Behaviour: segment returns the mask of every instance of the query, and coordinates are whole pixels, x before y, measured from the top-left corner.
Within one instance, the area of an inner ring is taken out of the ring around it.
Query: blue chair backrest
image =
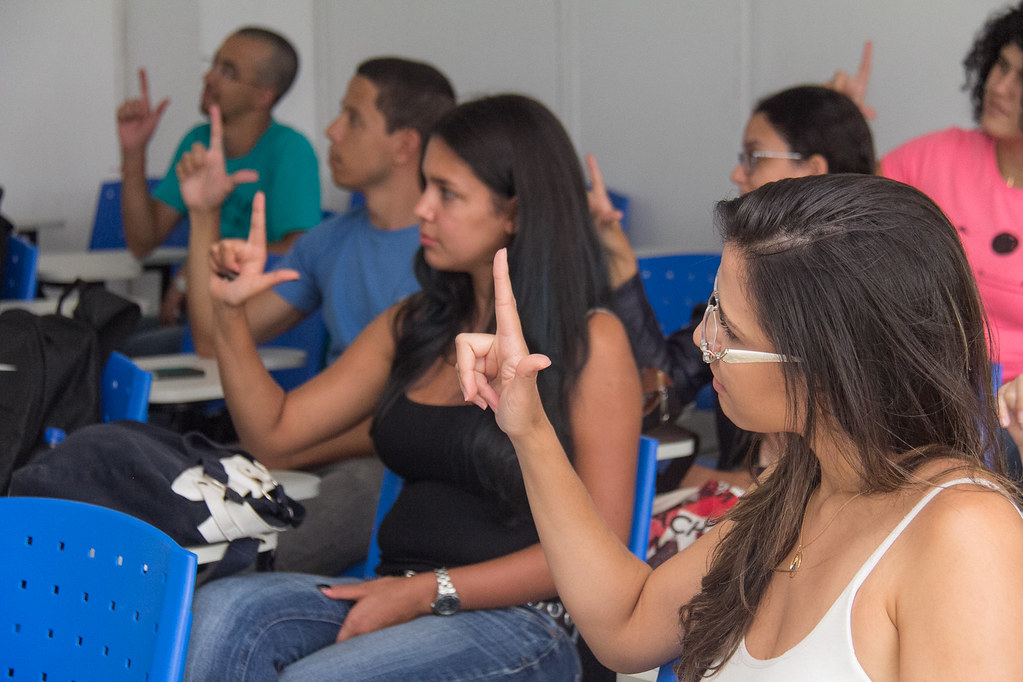
[[[0,298],[7,299],[27,300],[35,298],[37,287],[38,248],[25,239],[12,235],[8,236],[7,260],[3,269],[3,281],[0,290]]]
[[[103,249],[126,249],[121,208],[121,181],[112,181],[101,184],[89,248],[90,250]],[[163,246],[180,247],[188,247],[189,225],[186,216],[176,227],[165,241]],[[150,193],[158,183],[160,179],[150,178],[147,181]]]
[[[191,624],[190,612],[197,558],[158,529],[120,512],[75,501],[39,498],[0,498],[0,555],[0,648],[4,678],[42,680],[141,680],[175,682],[181,679]]]
[[[648,547],[653,505],[656,485],[658,439],[646,436],[641,436],[639,446],[633,516],[628,547],[632,553],[642,560],[646,560]]]
[[[629,208],[630,204],[630,198],[625,194],[611,190],[607,190],[607,194],[613,206],[618,210],[622,212],[622,217],[620,221],[623,231],[628,231],[630,214]]]
[[[713,288],[713,282],[720,264],[720,254],[671,254],[638,258],[639,270],[647,296],[656,315],[663,334],[668,335],[688,325],[694,306],[707,301]]]
[[[126,419],[144,422],[148,421],[148,401],[153,378],[151,373],[142,369],[120,352],[113,351],[105,366],[101,381],[101,403],[102,421],[106,423],[117,420]]]

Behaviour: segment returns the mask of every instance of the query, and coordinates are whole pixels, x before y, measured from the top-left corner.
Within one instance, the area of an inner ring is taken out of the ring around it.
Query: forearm
[[[136,150],[122,150],[122,167],[121,205],[124,235],[127,246],[135,256],[140,258],[147,255],[162,243],[162,238],[157,234],[156,221],[145,173],[146,160],[145,149]]]
[[[533,545],[515,553],[481,563],[449,570],[451,580],[459,594],[463,608],[470,609],[502,608],[553,598],[557,592],[540,545]]]
[[[606,256],[611,284],[613,288],[617,288],[638,273],[638,265],[636,256],[619,222],[615,221],[614,225],[602,228],[601,237]]]
[[[265,449],[261,443],[242,441],[242,445],[269,468],[284,469],[307,469],[343,460],[375,456],[372,441],[369,434],[371,420],[367,419],[356,426],[335,437],[311,447],[296,451],[276,452]]]
[[[213,337],[213,304],[210,292],[210,277],[209,254],[210,248],[219,237],[220,216],[219,209],[208,211],[189,210],[190,225],[187,270],[188,312],[191,331],[196,353],[201,356],[212,356],[215,352]]]
[[[547,561],[559,594],[575,618],[590,621],[613,614],[616,620],[631,612],[649,567],[631,554],[621,541],[604,522],[585,487],[571,466],[552,427],[548,424],[528,435],[512,439],[518,455],[531,508]]]
[[[212,333],[221,383],[232,421],[243,444],[256,445],[259,453],[283,452],[293,448],[292,444],[278,442],[277,427],[284,409],[285,393],[265,369],[249,330],[244,308],[215,303],[213,313],[214,323]]]

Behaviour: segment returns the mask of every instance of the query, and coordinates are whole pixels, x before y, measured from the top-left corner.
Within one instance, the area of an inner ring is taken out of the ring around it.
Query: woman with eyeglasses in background
[[[676,671],[681,682],[767,680],[1023,680],[1018,644],[1023,636],[1023,521],[1014,484],[984,464],[996,427],[983,311],[974,278],[955,229],[935,203],[911,186],[866,174],[784,179],[717,206],[717,220],[725,243],[714,295],[693,341],[709,364],[724,413],[744,430],[781,434],[779,458],[711,531],[655,569],[631,555],[603,524],[546,420],[535,382],[554,361],[531,352],[518,330],[516,305],[500,252],[494,262],[497,336],[461,335],[455,342],[464,398],[491,409],[516,449],[543,550],[565,605],[598,658],[619,672],[647,670],[680,655]]]
[[[778,179],[835,173],[872,174],[876,168],[872,133],[857,105],[846,96],[826,87],[808,85],[790,88],[764,98],[756,105],[745,128],[738,162],[730,177],[742,194]],[[606,194],[600,172],[593,157],[587,159],[593,186],[591,205],[608,261],[617,310],[625,324],[640,366],[660,369],[668,375],[682,404],[691,402],[701,388],[711,382],[710,373],[691,343],[691,330],[683,329],[664,337],[645,293],[639,273],[637,259]],[[749,435],[737,430],[718,410],[719,468],[728,469],[739,465],[751,446]]]

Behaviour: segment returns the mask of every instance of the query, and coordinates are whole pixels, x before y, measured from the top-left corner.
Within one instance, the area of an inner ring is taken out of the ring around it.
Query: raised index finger
[[[860,64],[855,79],[860,86],[865,90],[870,78],[872,67],[872,41],[867,40],[864,44]]]
[[[210,139],[210,149],[222,150],[223,146],[222,141],[222,120],[218,104],[210,106],[210,122],[211,126]]]
[[[257,247],[265,251],[266,245],[265,218],[265,194],[261,191],[257,191],[253,198],[251,215],[250,228],[248,236],[247,243],[251,246]]]
[[[502,353],[506,357],[517,352],[525,352],[520,320],[509,276],[507,248],[503,248],[495,255],[493,271],[494,275],[496,332],[500,341]]]
[[[603,179],[599,167],[593,154],[587,154],[585,159],[592,186],[592,192],[599,196],[604,196],[607,194]]]
[[[150,102],[146,68],[140,67],[138,71],[140,92],[140,97],[148,108]]]

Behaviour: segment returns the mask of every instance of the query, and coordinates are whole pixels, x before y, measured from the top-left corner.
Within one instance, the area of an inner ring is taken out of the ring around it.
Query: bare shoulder
[[[905,551],[899,553],[903,560],[904,575],[912,582],[928,576],[936,583],[970,585],[973,581],[989,579],[996,574],[1016,573],[1023,562],[1023,517],[1006,492],[980,483],[956,483],[937,492],[908,527],[905,534]],[[963,557],[970,557],[969,561],[963,561]]]
[[[612,311],[599,307],[591,312],[588,319],[588,326],[591,345],[597,348],[604,346],[618,348],[623,343],[629,345],[628,337],[622,322]]]
[[[1023,636],[1023,587],[1018,576],[1023,560],[1023,518],[1004,492],[973,483],[952,485],[936,494],[909,526],[904,536],[906,542],[897,552],[897,578],[888,611],[898,631],[900,668],[920,679],[1021,679],[1023,664],[1016,653],[1019,638]]]

